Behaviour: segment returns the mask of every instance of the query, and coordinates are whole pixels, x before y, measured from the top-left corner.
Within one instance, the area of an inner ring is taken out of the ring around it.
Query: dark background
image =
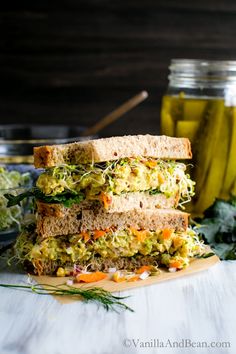
[[[133,0],[129,1],[101,0],[69,0],[63,1],[20,2],[15,6],[10,0],[5,6],[1,5],[0,20],[0,123],[54,123],[91,125],[118,105],[145,88],[150,94],[149,99],[104,131],[103,135],[149,132],[154,133],[158,132],[161,97],[165,91],[167,85],[168,65],[171,58],[236,59],[236,1],[199,0],[195,1],[185,0]]]

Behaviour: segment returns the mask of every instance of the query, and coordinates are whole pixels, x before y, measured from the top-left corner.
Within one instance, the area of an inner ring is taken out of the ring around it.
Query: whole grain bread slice
[[[36,168],[41,168],[57,166],[63,164],[81,164],[116,160],[127,157],[136,157],[140,156],[164,159],[189,159],[192,157],[190,141],[186,138],[177,138],[165,136],[141,135],[113,137],[77,142],[63,145],[42,146],[34,148],[34,164]]]
[[[92,209],[88,207],[87,209],[85,208],[76,210],[68,208],[67,213],[60,217],[54,216],[46,216],[42,214],[37,214],[36,219],[36,230],[40,237],[44,238],[61,235],[75,234],[90,230],[103,230],[111,228],[118,229],[123,229],[131,227],[138,229],[142,229],[153,230],[169,228],[178,231],[185,231],[188,226],[188,214],[174,209],[138,210],[134,210],[127,212],[121,212],[107,213],[100,208],[96,208]]]
[[[140,256],[124,257],[120,257],[117,259],[108,258],[104,258],[97,256],[92,259],[89,263],[84,261],[82,262],[76,262],[77,266],[84,267],[89,271],[98,271],[109,272],[109,268],[115,268],[119,270],[133,271],[136,270],[142,266],[151,265],[155,266],[159,266],[159,257],[150,255],[138,255]],[[55,275],[59,267],[63,267],[74,268],[74,262],[68,262],[65,264],[57,260],[48,259],[48,258],[46,259],[42,259],[39,267],[35,263],[33,264],[28,261],[24,261],[24,267],[29,273],[33,273],[37,275]]]
[[[151,196],[149,192],[132,192],[130,193],[125,193],[121,195],[113,195],[108,209],[107,210],[108,213],[121,212],[126,212],[132,210],[158,209],[169,209],[178,207],[179,197],[179,192],[174,196],[167,197],[162,193],[157,194]]]
[[[59,218],[63,217],[69,213],[74,212],[78,212],[83,209],[87,209],[91,208],[94,209],[98,208],[102,208],[104,212],[110,213],[119,212],[127,212],[133,210],[158,209],[169,209],[177,207],[179,199],[179,192],[175,196],[167,197],[161,193],[154,195],[150,195],[149,192],[134,192],[130,193],[126,193],[119,195],[114,195],[111,197],[111,201],[107,210],[105,210],[99,202],[88,201],[84,201],[79,204],[73,204],[70,208],[66,208],[63,204],[51,204],[37,201],[37,213],[43,216],[54,216]]]
[[[134,210],[130,212],[125,212],[109,213],[111,214],[104,213],[100,210],[96,213],[95,213],[89,209],[84,209],[82,215],[81,231],[92,230],[100,230],[108,229],[112,227],[116,229],[122,229],[132,227],[136,229],[147,230],[151,230],[164,229],[169,228],[178,231],[185,231],[188,226],[188,218],[189,214],[176,210],[172,209],[168,209],[146,210],[144,211]]]

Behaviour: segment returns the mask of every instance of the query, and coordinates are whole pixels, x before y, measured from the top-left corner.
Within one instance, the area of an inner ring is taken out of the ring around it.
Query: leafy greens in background
[[[197,230],[202,236],[205,242],[209,244],[214,251],[221,259],[226,260],[236,260],[236,198],[232,198],[231,200],[227,201],[216,199],[215,203],[204,212],[204,217],[200,221],[200,227],[197,228]]]

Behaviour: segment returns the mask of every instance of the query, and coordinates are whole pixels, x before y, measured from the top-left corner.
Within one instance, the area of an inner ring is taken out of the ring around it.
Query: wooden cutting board
[[[116,283],[108,278],[112,276],[109,274],[107,279],[95,283],[85,284],[74,284],[73,286],[80,288],[81,287],[85,288],[92,287],[101,287],[108,291],[113,292],[118,292],[141,287],[149,285],[157,284],[157,283],[174,279],[193,274],[207,269],[219,262],[221,260],[215,255],[208,258],[204,258],[196,259],[192,260],[189,266],[185,269],[172,273],[165,269],[160,268],[161,270],[161,274],[155,276],[151,276],[144,280],[140,280],[135,282],[124,282]],[[41,284],[56,285],[65,284],[69,277],[61,277],[39,276],[32,277],[39,283]],[[55,299],[64,304],[73,302],[78,300],[70,297],[64,296],[55,296]]]

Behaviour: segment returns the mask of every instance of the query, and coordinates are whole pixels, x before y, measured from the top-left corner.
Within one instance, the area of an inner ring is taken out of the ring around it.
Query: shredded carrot
[[[78,274],[76,277],[77,282],[83,282],[87,283],[96,282],[104,279],[107,278],[107,275],[102,272],[97,271],[93,273],[83,274]]]
[[[169,239],[171,236],[173,231],[170,229],[163,229],[162,234],[163,238],[165,239]]]
[[[170,268],[181,268],[183,264],[183,262],[181,261],[175,260],[177,261],[171,261],[169,265]]]
[[[127,280],[129,281],[127,282],[132,282],[136,281],[140,279],[139,276],[140,275],[135,275],[137,276],[133,276]]]
[[[88,232],[81,232],[81,234],[85,242],[87,242],[90,238],[90,236]]]
[[[106,233],[106,231],[100,230],[95,230],[94,233],[94,238],[95,240],[105,235]]]
[[[146,271],[150,271],[151,270],[151,266],[143,266],[137,270],[136,273],[137,274],[141,274]]]
[[[108,209],[109,206],[112,202],[112,198],[113,197],[109,196],[103,192],[101,192],[100,196],[101,200],[103,203],[105,209]]]

